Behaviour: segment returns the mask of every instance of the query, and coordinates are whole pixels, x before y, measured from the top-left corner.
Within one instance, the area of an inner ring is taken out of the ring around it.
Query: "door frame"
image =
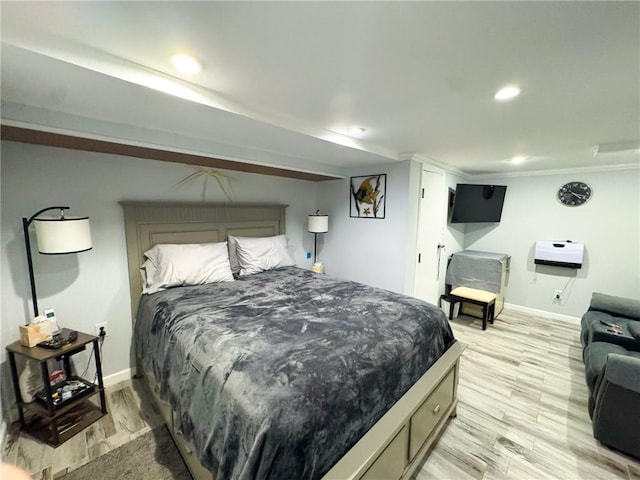
[[[439,227],[438,243],[444,243],[444,232],[446,227],[447,217],[447,201],[448,191],[446,179],[447,171],[426,162],[420,162],[419,182],[416,194],[416,198],[417,206],[415,220],[415,239],[413,251],[411,257],[412,267],[411,271],[413,276],[412,283],[410,291],[412,296],[417,297],[416,292],[418,269],[418,255],[421,254],[419,243],[420,235],[420,221],[422,210],[425,206],[422,201],[422,188],[425,171],[436,174],[441,175],[441,188],[442,190],[439,205],[430,206],[430,208],[437,208],[441,209],[441,223]],[[442,289],[444,275],[442,271],[442,267],[443,263],[446,259],[446,246],[441,252],[440,262],[438,266],[440,270],[440,280],[438,283],[438,293],[437,298],[433,300],[437,306],[438,299]]]

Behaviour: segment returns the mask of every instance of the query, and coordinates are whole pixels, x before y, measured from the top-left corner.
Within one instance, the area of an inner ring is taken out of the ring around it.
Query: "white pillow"
[[[250,275],[264,271],[286,266],[293,266],[295,263],[287,248],[287,239],[285,235],[280,235],[269,237],[233,237],[236,244],[236,251],[240,267],[240,276]]]
[[[155,268],[154,264],[150,260],[146,260],[140,268],[140,272],[142,279],[143,289],[143,293],[147,293],[144,290],[148,288],[148,287],[153,281],[155,274]],[[151,252],[151,250],[148,252],[147,253]]]
[[[170,287],[179,286],[197,285],[234,280],[229,261],[227,242],[220,242],[216,243],[196,244],[158,244],[144,254],[147,260],[142,267],[145,273],[146,281],[144,285],[143,293],[154,293]]]

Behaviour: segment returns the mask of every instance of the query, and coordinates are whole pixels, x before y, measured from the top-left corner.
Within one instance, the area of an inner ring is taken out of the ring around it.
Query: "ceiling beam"
[[[0,138],[4,140],[76,150],[119,155],[177,163],[196,165],[221,169],[311,181],[318,181],[335,180],[341,177],[311,173],[276,167],[254,164],[199,155],[139,146],[43,131],[13,126],[1,125]]]

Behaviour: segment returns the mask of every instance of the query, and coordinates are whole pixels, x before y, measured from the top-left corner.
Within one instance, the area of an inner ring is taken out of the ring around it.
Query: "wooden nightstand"
[[[29,348],[22,345],[17,341],[6,347],[8,354],[17,406],[22,430],[38,439],[55,447],[61,444],[107,414],[100,356],[99,338],[79,331],[77,341],[53,350],[37,347]],[[39,363],[42,375],[43,390],[37,394],[33,402],[27,403],[23,401],[19,383],[15,354],[19,355]],[[68,399],[54,398],[54,391],[51,387],[47,361],[53,359],[62,360],[68,381],[73,380],[86,384],[86,388],[80,389]],[[98,385],[73,375],[70,362],[70,357],[86,349],[87,344],[93,344],[93,349]],[[99,407],[88,399],[99,393],[100,403]],[[61,335],[65,339],[71,330],[63,328]],[[25,412],[32,418],[25,419]]]

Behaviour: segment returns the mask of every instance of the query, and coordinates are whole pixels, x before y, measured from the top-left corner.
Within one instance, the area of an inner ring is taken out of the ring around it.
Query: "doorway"
[[[442,240],[444,205],[444,174],[422,169],[418,219],[417,246],[417,260],[414,296],[438,306],[440,278],[444,273],[440,271],[446,254]]]

